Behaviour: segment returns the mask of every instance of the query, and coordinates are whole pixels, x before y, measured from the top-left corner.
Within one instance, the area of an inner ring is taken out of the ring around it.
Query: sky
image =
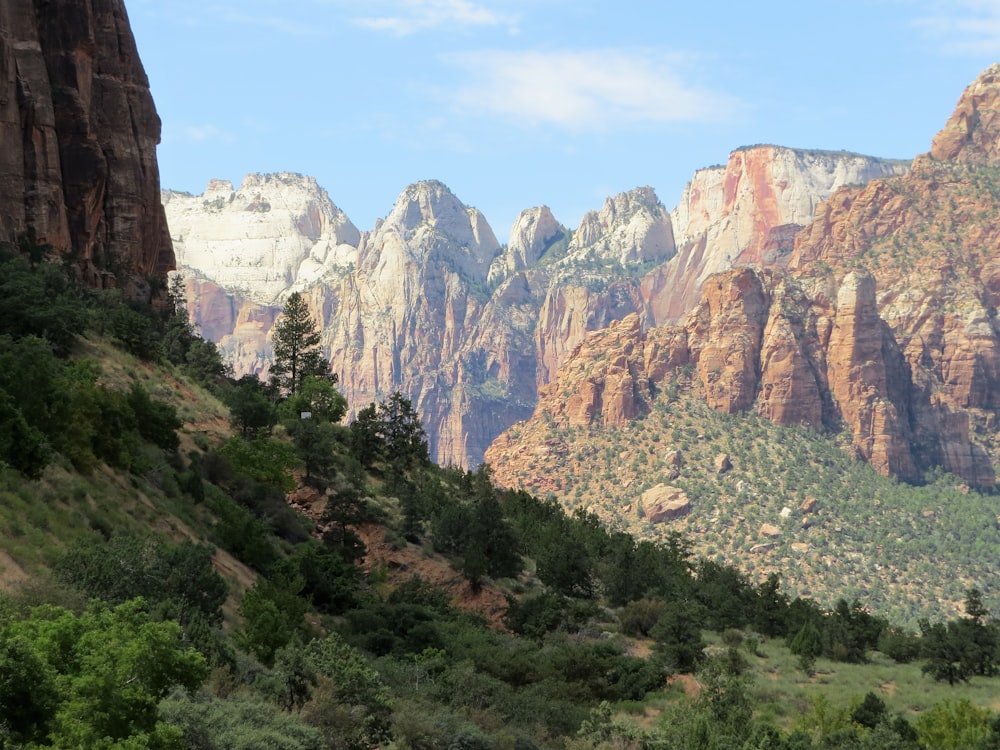
[[[759,143],[908,159],[927,150],[967,85],[1000,57],[1000,0],[801,0],[744,2],[602,0],[124,0],[163,129],[157,153],[162,187],[201,194],[212,177],[239,183],[251,172],[295,172],[313,176],[360,230],[371,229],[409,183],[440,179],[466,204],[480,209],[502,243],[520,210],[545,204],[565,226],[576,227],[585,211],[599,209],[606,197],[648,184],[670,210],[697,169],[725,163],[732,149]]]

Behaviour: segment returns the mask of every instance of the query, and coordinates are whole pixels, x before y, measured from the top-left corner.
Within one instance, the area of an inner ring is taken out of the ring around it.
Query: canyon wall
[[[649,186],[608,198],[600,209],[585,214],[574,231],[558,221],[545,205],[523,211],[513,225],[507,246],[501,246],[482,213],[461,203],[443,184],[431,181],[408,186],[384,220],[368,231],[359,233],[312,178],[289,174],[249,175],[238,189],[224,181],[213,181],[201,196],[164,192],[164,200],[179,264],[188,281],[189,308],[204,334],[219,343],[237,373],[266,374],[270,357],[269,331],[288,292],[304,293],[323,332],[324,345],[350,404],[357,409],[398,389],[414,401],[430,437],[433,455],[440,463],[475,466],[495,436],[533,411],[539,387],[552,380],[568,355],[589,333],[636,313],[645,327],[676,320],[697,302],[697,293],[710,272],[740,263],[784,263],[790,255],[789,229],[807,221],[813,206],[841,185],[904,171],[904,165],[865,157],[762,147],[734,152],[727,167],[699,172],[672,215]]]
[[[50,0],[41,4],[30,0],[0,0],[0,141],[0,239],[10,241],[27,232],[63,256],[72,256],[92,286],[124,286],[136,295],[148,295],[150,278],[163,278],[175,263],[162,204],[155,150],[160,138],[160,125],[122,0]]]

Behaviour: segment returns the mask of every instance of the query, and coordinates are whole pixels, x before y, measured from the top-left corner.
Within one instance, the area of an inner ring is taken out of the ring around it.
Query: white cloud
[[[950,0],[950,2],[938,2],[930,4],[926,14],[916,19],[913,24],[923,30],[927,35],[940,40],[947,52],[960,54],[983,55],[1000,55],[1000,0]]]
[[[242,12],[226,12],[223,17],[224,21],[232,23],[240,23],[262,27],[276,32],[293,36],[320,36],[325,33],[324,29],[314,23],[296,21],[291,19],[268,15],[255,15]]]
[[[512,32],[517,30],[518,16],[498,13],[482,5],[466,0],[399,0],[397,7],[399,12],[383,16],[356,18],[354,23],[373,30],[387,32],[399,37],[410,35],[421,31],[444,27],[493,26],[507,26]]]
[[[200,143],[209,142],[232,143],[235,139],[231,133],[212,124],[194,125],[181,125],[164,125],[162,137],[163,141],[183,141]]]
[[[463,69],[472,78],[469,83],[452,94],[453,103],[464,112],[505,115],[522,121],[548,123],[572,129],[599,130],[622,124],[644,122],[717,121],[731,115],[742,106],[735,98],[684,83],[663,54],[610,49],[578,52],[521,52],[487,51],[448,56],[446,60]]]

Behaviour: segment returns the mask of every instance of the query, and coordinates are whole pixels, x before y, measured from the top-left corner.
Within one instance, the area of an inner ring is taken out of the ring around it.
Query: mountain
[[[428,181],[408,186],[386,218],[368,232],[358,232],[312,178],[289,174],[249,175],[237,191],[227,182],[214,180],[200,197],[167,191],[162,195],[179,263],[188,284],[189,310],[205,336],[219,343],[237,373],[267,374],[271,354],[268,333],[288,292],[303,292],[323,330],[324,344],[348,401],[357,408],[400,389],[415,403],[430,437],[433,457],[443,464],[477,466],[490,442],[510,425],[531,415],[539,387],[551,381],[567,356],[586,334],[637,313],[647,325],[671,322],[691,308],[706,277],[740,262],[787,263],[791,248],[789,237],[809,220],[815,205],[839,186],[904,172],[908,165],[844,153],[809,152],[762,145],[733,152],[727,165],[696,173],[679,206],[669,213],[651,187],[642,187],[608,198],[600,209],[586,213],[574,231],[561,224],[544,205],[523,211],[513,225],[508,245],[501,246],[482,213],[463,204],[440,182]]]
[[[160,138],[160,125],[122,0],[52,0],[42,3],[25,0],[0,1],[0,130],[0,231],[6,239],[27,233],[77,262],[88,285],[101,287],[124,286],[134,295],[149,296],[149,279],[164,276],[175,264],[160,195],[155,148]]]
[[[1000,246],[1000,172],[998,102],[1000,95],[1000,66],[986,70],[963,94],[951,119],[935,138],[930,153],[917,157],[909,173],[838,190],[818,208],[815,221],[798,233],[783,262],[768,262],[764,233],[756,232],[737,262],[757,261],[765,270],[746,267],[711,276],[705,281],[698,304],[676,327],[647,330],[635,320],[618,334],[631,337],[630,349],[642,353],[651,345],[666,356],[644,354],[644,359],[614,359],[594,344],[579,345],[540,401],[533,420],[560,413],[569,423],[619,424],[650,409],[651,395],[683,367],[691,368],[703,397],[712,408],[731,414],[753,410],[777,424],[850,431],[854,452],[882,473],[913,481],[937,466],[976,487],[991,488],[995,483],[996,415],[1000,402],[1000,346],[996,316],[1000,276],[994,249]],[[502,439],[486,457],[499,466],[498,478],[511,480],[521,472],[508,450],[531,454],[531,446]],[[574,394],[569,401],[559,401],[565,391]]]

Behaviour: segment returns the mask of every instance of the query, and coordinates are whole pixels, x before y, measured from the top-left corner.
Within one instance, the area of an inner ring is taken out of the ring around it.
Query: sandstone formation
[[[660,483],[642,493],[640,500],[640,508],[643,519],[652,524],[656,524],[682,517],[690,513],[691,509],[691,503],[685,492],[679,488]]]
[[[840,184],[900,170],[901,165],[848,155],[817,155],[766,146],[734,153],[725,180],[694,179],[683,209],[672,218],[650,187],[639,188],[607,199],[600,210],[586,213],[575,231],[565,228],[545,206],[524,210],[515,222],[507,247],[500,247],[481,213],[464,206],[441,183],[419,183],[406,189],[389,215],[370,232],[359,233],[312,179],[296,175],[249,175],[237,191],[226,181],[213,181],[200,197],[168,192],[163,195],[180,264],[188,281],[194,319],[206,335],[218,342],[237,373],[266,374],[270,356],[268,332],[288,292],[303,291],[322,325],[329,355],[350,403],[356,408],[401,388],[415,403],[431,438],[432,454],[443,464],[477,465],[490,442],[511,424],[530,415],[539,392],[587,335],[632,315],[641,327],[687,312],[709,269],[728,268],[738,258],[731,251],[745,223],[776,228],[768,242],[786,235],[815,203]],[[650,343],[651,366],[668,369],[677,340]],[[600,381],[579,394],[573,409],[591,410],[608,384]],[[607,413],[635,414],[634,396],[620,395]],[[607,373],[617,393],[625,394],[628,371]],[[707,348],[700,356],[706,368],[722,355]],[[783,162],[769,171],[765,163],[772,158]],[[675,240],[675,225],[683,235],[683,246]]]
[[[665,387],[687,364],[693,366],[694,384],[713,408],[730,414],[753,409],[777,424],[850,431],[855,452],[882,473],[914,480],[936,465],[978,487],[992,487],[995,481],[993,457],[1000,393],[1000,327],[995,320],[1000,294],[1000,186],[997,182],[999,132],[1000,67],[993,66],[968,88],[930,154],[918,157],[908,173],[837,191],[818,209],[815,221],[798,234],[787,260],[764,269],[739,268],[707,278],[697,305],[675,326],[620,325],[594,335],[574,350],[553,383],[541,393],[537,412],[559,419],[553,394],[573,394],[588,407],[573,410],[575,423],[617,425],[621,410],[603,406],[629,401],[630,410],[642,415],[652,406],[645,397]],[[515,481],[521,449],[502,435],[487,454],[501,481]],[[648,357],[649,350],[672,341],[669,356]],[[619,380],[628,389],[623,394],[611,390]],[[627,370],[628,382],[614,376]],[[605,350],[618,356],[600,359]]]
[[[843,152],[809,151],[773,146],[755,146],[732,151],[727,164],[697,171],[671,214],[677,253],[675,260],[654,270],[643,279],[644,298],[649,301],[649,317],[652,324],[676,323],[698,302],[702,286],[710,275],[741,265],[784,266],[792,253],[795,233],[812,222],[818,205],[843,185],[864,184],[876,179],[906,173],[909,164]]]
[[[159,123],[122,0],[52,0],[42,3],[25,0],[1,0],[0,9],[0,139],[0,240],[10,240],[27,231],[62,255],[74,257],[91,286],[126,286],[132,294],[148,294],[148,280],[163,277],[175,264],[162,207],[155,148],[161,136]]]

